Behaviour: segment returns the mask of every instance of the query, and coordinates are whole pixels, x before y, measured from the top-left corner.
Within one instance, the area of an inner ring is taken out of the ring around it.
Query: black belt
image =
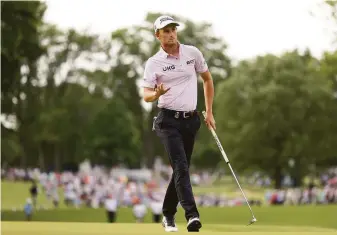
[[[198,111],[197,110],[191,111],[179,111],[171,110],[163,108],[159,109],[165,114],[166,114],[175,118],[176,119],[188,119],[196,115],[198,115]]]

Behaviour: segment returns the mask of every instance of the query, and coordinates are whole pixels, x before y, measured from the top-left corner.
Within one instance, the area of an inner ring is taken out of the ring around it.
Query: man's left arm
[[[214,87],[212,78],[211,74],[208,70],[205,72],[200,74],[203,80],[204,95],[205,99],[206,113],[212,113],[212,109],[214,96]]]
[[[195,48],[195,70],[201,77],[204,82],[204,92],[205,98],[206,112],[206,116],[205,120],[206,124],[209,130],[212,126],[215,131],[215,123],[213,115],[213,105],[214,89],[212,76],[210,72],[209,71],[207,63],[202,53],[199,49]]]
[[[208,70],[202,73],[200,73],[200,74],[203,80],[204,95],[205,99],[206,113],[206,117],[205,121],[208,128],[213,127],[214,131],[216,129],[215,125],[215,121],[213,115],[213,110],[214,90],[214,86],[212,77],[210,72]]]

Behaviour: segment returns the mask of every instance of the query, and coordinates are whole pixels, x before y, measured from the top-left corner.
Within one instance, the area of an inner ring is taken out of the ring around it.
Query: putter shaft
[[[210,130],[218,146],[223,157],[230,169],[233,176],[248,206],[252,216],[252,219],[248,225],[250,225],[256,222],[257,220],[250,205],[244,192],[241,187],[239,182],[232,168],[228,158],[224,150],[216,133],[212,127],[211,126]],[[205,119],[206,117],[206,113],[204,110],[202,113],[204,117]]]

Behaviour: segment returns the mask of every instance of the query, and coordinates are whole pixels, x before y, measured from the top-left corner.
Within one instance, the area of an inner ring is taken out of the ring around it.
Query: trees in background
[[[2,79],[1,84],[2,118],[2,162],[9,165],[38,166],[46,170],[60,170],[88,158],[92,163],[105,165],[124,164],[129,167],[152,166],[155,156],[161,156],[167,162],[164,149],[152,129],[153,117],[157,113],[156,104],[143,104],[139,83],[142,78],[145,61],[158,50],[160,45],[155,38],[152,26],[159,13],[149,13],[142,24],[116,30],[107,39],[85,32],[78,32],[72,29],[60,30],[55,25],[45,24],[42,19],[47,6],[40,2],[2,2]],[[309,51],[302,53],[295,51],[286,53],[281,56],[268,55],[241,62],[236,66],[232,66],[225,41],[213,35],[211,25],[206,23],[195,23],[183,17],[175,16],[183,24],[179,29],[179,39],[181,43],[195,45],[203,52],[213,76],[216,92],[214,110],[220,139],[238,171],[260,170],[275,178],[275,186],[279,187],[282,173],[288,172],[299,180],[313,164],[324,167],[335,163],[336,124],[337,58],[336,52],[326,52],[322,59],[314,58]],[[213,169],[217,166],[222,167],[222,157],[209,131],[203,124],[197,138],[192,164],[197,168]],[[203,84],[200,78],[198,89],[198,110],[204,110]],[[295,162],[293,168],[289,167],[289,162]]]
[[[216,114],[220,134],[227,150],[238,169],[246,169],[255,168],[273,177],[275,181],[275,187],[279,188],[281,184],[281,176],[286,171],[290,172],[299,183],[303,175],[307,173],[310,165],[327,158],[335,158],[337,137],[337,111],[336,98],[333,93],[333,84],[322,68],[328,65],[312,57],[309,51],[302,54],[294,50],[279,57],[272,55],[263,56],[251,61],[243,61],[235,68],[231,79],[218,85],[216,100],[217,105]],[[294,170],[288,168],[290,160],[295,163]]]
[[[41,2],[8,2],[1,2],[1,13],[2,17],[1,28],[2,33],[1,48],[1,101],[2,119],[6,119],[6,124],[1,123],[2,143],[1,150],[3,162],[10,161],[19,164],[25,165],[29,148],[35,144],[32,143],[33,139],[29,136],[33,128],[32,120],[37,111],[35,105],[38,101],[38,89],[34,84],[38,79],[36,76],[37,66],[37,62],[41,55],[45,53],[45,49],[40,43],[40,34],[39,29],[43,23],[42,18],[47,6]]]

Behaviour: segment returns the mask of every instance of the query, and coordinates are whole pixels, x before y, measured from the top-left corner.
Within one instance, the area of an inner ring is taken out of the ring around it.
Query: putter
[[[244,192],[241,187],[237,178],[232,168],[225,152],[223,149],[223,148],[216,133],[212,127],[211,126],[210,130],[221,152],[223,157],[230,169],[232,174],[233,175],[236,182],[250,210],[252,217],[252,218],[247,226],[252,224],[256,222],[257,220],[250,205]],[[206,113],[204,110],[202,113],[204,117],[205,119],[206,117]]]

